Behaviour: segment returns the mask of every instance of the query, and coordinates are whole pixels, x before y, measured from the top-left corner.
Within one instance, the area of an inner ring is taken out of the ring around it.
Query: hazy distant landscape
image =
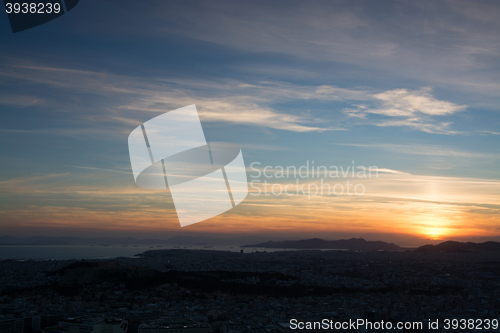
[[[178,236],[166,240],[154,239],[116,238],[107,237],[95,238],[61,237],[38,237],[24,238],[4,237],[0,238],[0,259],[55,259],[59,260],[66,259],[90,259],[124,257],[132,257],[147,250],[160,248],[169,249],[179,248],[203,250],[213,250],[239,252],[241,244],[259,238],[253,237],[246,237],[227,239],[208,237],[184,237]],[[249,248],[241,247],[246,252],[261,250],[273,251],[296,250],[300,248],[272,246],[265,248],[257,244]],[[367,250],[366,246],[359,246],[360,240],[346,241],[351,245],[346,245],[341,241],[343,248],[327,247],[323,249],[343,249]],[[316,249],[320,244],[316,240],[304,241],[309,244],[311,249]],[[360,244],[367,243],[363,239]],[[279,242],[273,244],[280,244]]]
[[[399,252],[404,251],[427,252],[465,252],[478,251],[495,252],[500,251],[500,243],[491,241],[481,243],[448,241],[435,245],[425,245],[413,248],[401,247],[395,244],[381,241],[367,241],[361,238],[355,238],[344,240],[325,240],[317,238],[300,240],[278,241],[269,241],[255,244],[237,245],[246,240],[245,238],[229,240],[229,244],[221,245],[220,239],[208,238],[184,237],[175,237],[166,240],[152,239],[118,238],[91,238],[61,237],[57,238],[45,237],[22,238],[2,237],[0,245],[0,260],[11,259],[59,260],[72,259],[98,259],[122,257],[133,257],[145,251],[165,249],[181,249],[223,251],[237,252],[241,251],[248,252],[268,251],[266,252],[307,250],[371,251]],[[200,242],[201,238],[206,241],[211,243]]]
[[[175,322],[186,321],[187,327],[205,325],[220,333],[222,325],[231,320],[244,320],[253,330],[278,333],[279,324],[295,317],[310,318],[327,318],[338,321],[353,318],[365,318],[395,322],[402,320],[423,321],[428,319],[462,318],[495,319],[500,315],[500,256],[498,251],[481,249],[466,251],[459,249],[464,244],[455,244],[458,251],[330,251],[308,250],[268,252],[256,251],[245,253],[209,250],[173,249],[149,250],[133,258],[119,258],[104,260],[0,260],[0,313],[5,323],[23,317],[28,326],[42,318],[42,326],[53,318],[62,325],[78,324],[102,323],[119,326],[128,323],[159,325],[159,321]],[[114,324],[108,318],[120,318]],[[451,250],[453,244],[446,244],[446,249]]]
[[[243,245],[250,242],[262,242],[267,238],[256,236],[241,236],[229,238],[214,237],[208,236],[182,236],[178,235],[167,239],[161,239],[145,238],[145,239],[130,237],[97,237],[93,238],[85,237],[53,237],[47,236],[25,237],[0,236],[0,245],[68,245],[91,244],[117,244],[121,245],[148,244],[192,245]]]

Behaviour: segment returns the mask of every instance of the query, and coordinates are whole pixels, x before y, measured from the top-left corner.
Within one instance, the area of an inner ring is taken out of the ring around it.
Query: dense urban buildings
[[[149,251],[136,258],[118,258],[110,260],[55,260],[33,261],[7,260],[0,262],[0,333],[47,332],[140,333],[209,333],[292,332],[289,320],[308,321],[327,319],[335,322],[362,319],[378,322],[421,322],[423,326],[420,331],[439,331],[427,329],[429,321],[439,321],[441,329],[445,319],[498,319],[500,315],[500,257],[496,251],[442,252],[427,253],[411,251],[322,251],[316,250],[242,253],[207,250],[174,249]],[[338,331],[364,331],[349,328]]]

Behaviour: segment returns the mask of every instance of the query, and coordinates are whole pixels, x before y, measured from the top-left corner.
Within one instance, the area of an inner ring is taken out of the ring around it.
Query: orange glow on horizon
[[[283,195],[279,196],[250,193],[244,201],[233,209],[219,216],[184,228],[180,227],[172,200],[167,192],[145,190],[131,186],[107,186],[93,183],[87,187],[64,186],[70,175],[56,175],[50,178],[29,179],[21,178],[0,182],[0,192],[8,193],[10,201],[16,199],[23,203],[31,201],[37,203],[27,206],[15,206],[0,212],[2,230],[13,230],[23,228],[73,228],[103,230],[135,230],[139,232],[158,232],[164,236],[193,233],[239,235],[264,234],[275,237],[285,236],[300,239],[316,237],[334,239],[348,235],[356,236],[372,234],[389,234],[417,238],[423,241],[432,240],[465,239],[475,237],[499,236],[500,219],[496,206],[500,200],[498,192],[499,181],[429,177],[432,185],[429,190],[425,177],[406,175],[386,175],[379,178],[366,181],[366,192],[363,196],[349,195]],[[61,197],[69,197],[62,202]]]

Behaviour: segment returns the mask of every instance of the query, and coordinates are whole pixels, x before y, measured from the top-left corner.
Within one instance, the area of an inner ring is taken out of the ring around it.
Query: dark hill
[[[448,241],[435,245],[425,245],[420,247],[415,250],[415,252],[460,252],[479,251],[483,250],[494,251],[500,251],[500,242],[496,242],[492,241],[481,243],[477,243],[469,242],[465,243],[453,241]]]
[[[354,250],[373,251],[382,250],[387,251],[402,250],[404,249],[397,245],[380,241],[367,241],[363,239],[354,238],[346,240],[330,240],[330,241],[317,238],[312,239],[283,241],[277,242],[272,241],[251,245],[246,245],[241,247],[281,248],[300,249],[341,249]]]

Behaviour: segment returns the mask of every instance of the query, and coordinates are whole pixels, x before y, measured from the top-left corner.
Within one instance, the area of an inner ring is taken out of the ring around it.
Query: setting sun
[[[447,230],[444,228],[428,228],[426,232],[426,235],[428,235],[430,239],[437,240],[441,239],[443,236],[447,235]]]

